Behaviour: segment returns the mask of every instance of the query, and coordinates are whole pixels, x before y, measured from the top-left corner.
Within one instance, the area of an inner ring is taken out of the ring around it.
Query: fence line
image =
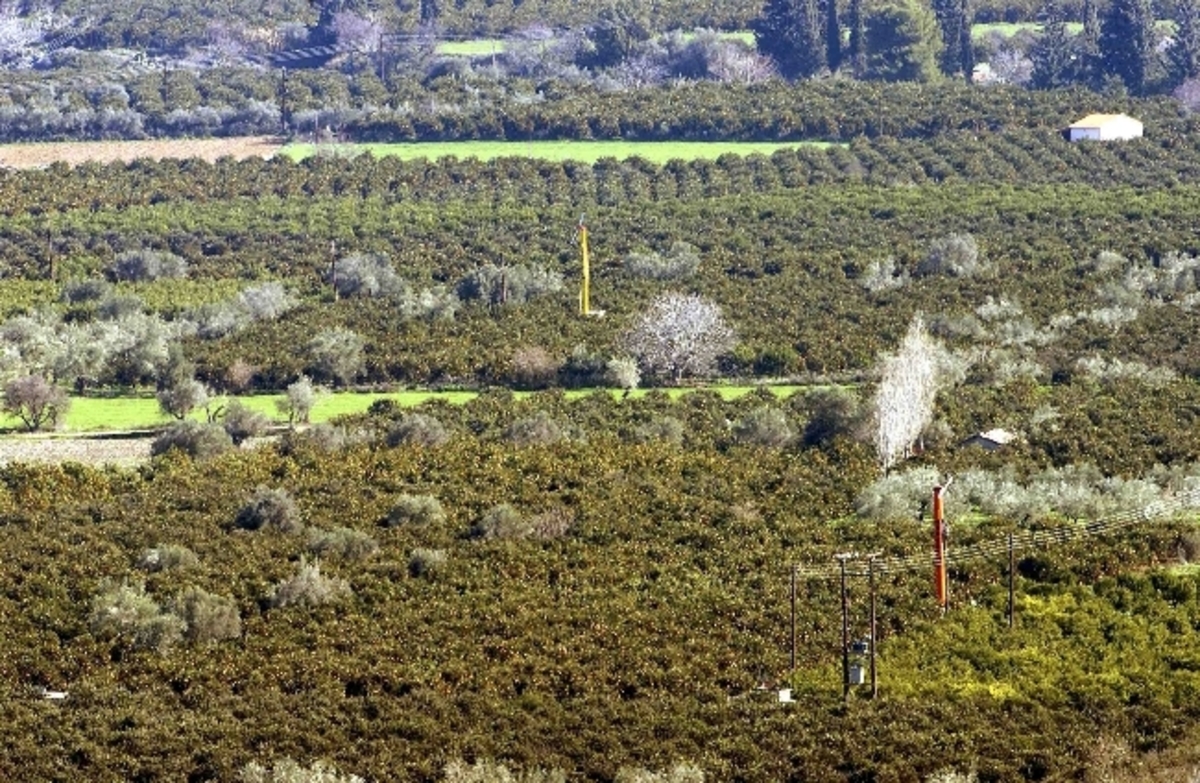
[[[1084,524],[1073,524],[1054,529],[1013,533],[1011,545],[1015,551],[1044,547],[1097,536],[1179,514],[1190,509],[1200,508],[1200,488],[1179,493],[1169,499],[1154,501],[1139,509],[1122,511]],[[1010,538],[1005,537],[978,542],[962,547],[949,547],[945,560],[947,565],[952,565],[1004,555],[1009,552]],[[901,573],[929,569],[939,563],[930,550],[916,554],[874,558],[875,574]],[[841,571],[838,563],[818,564],[809,563],[796,565],[797,576],[810,579],[839,579]],[[851,559],[846,572],[859,577],[867,574],[866,567]]]

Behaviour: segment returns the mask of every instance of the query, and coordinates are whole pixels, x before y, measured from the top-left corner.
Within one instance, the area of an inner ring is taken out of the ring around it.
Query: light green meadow
[[[157,400],[148,396],[126,397],[73,397],[68,412],[58,428],[61,433],[86,433],[151,429],[171,423],[172,418],[160,412]],[[402,407],[411,407],[434,398],[453,404],[463,404],[479,395],[475,391],[402,391],[397,392],[343,392],[326,394],[319,397],[311,413],[312,423],[325,422],[342,415],[364,413],[372,403],[382,399],[393,400]],[[237,397],[239,402],[281,424],[286,423],[286,418],[279,413],[278,404],[283,395],[254,395]],[[735,399],[753,391],[755,386],[714,386],[706,388],[726,399]],[[804,387],[792,385],[768,386],[777,397],[784,398]],[[0,428],[18,432],[23,425],[14,417],[0,415]],[[663,390],[673,399],[696,390],[691,388],[673,388]],[[574,390],[566,393],[567,398],[575,398],[596,392],[592,390]],[[646,395],[648,390],[634,390],[629,396],[636,398]],[[190,418],[203,421],[206,413],[198,410]],[[215,410],[226,400],[218,399],[209,408]],[[518,399],[530,396],[528,392],[518,392],[513,395]],[[623,396],[623,390],[608,390],[615,396]]]
[[[507,141],[472,140],[468,141],[321,145],[296,143],[285,145],[279,153],[298,161],[317,154],[352,155],[368,152],[377,157],[396,156],[406,160],[448,158],[488,160],[509,157],[522,157],[558,162],[570,160],[590,164],[602,158],[626,159],[636,156],[661,165],[673,159],[688,160],[706,159],[713,160],[728,152],[742,156],[756,153],[769,155],[777,150],[805,146],[828,147],[828,142],[702,142],[680,141],[651,142],[612,140],[573,141],[569,140]]]

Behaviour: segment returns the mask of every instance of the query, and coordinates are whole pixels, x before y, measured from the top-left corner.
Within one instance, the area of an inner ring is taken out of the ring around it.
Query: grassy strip
[[[170,423],[172,418],[160,412],[157,400],[152,397],[75,397],[59,431],[70,433],[88,433],[156,428]],[[311,422],[324,422],[340,416],[365,412],[373,402],[383,399],[395,400],[401,407],[412,407],[435,398],[452,404],[463,404],[475,398],[479,393],[467,391],[402,391],[373,393],[342,392],[320,396],[312,411]],[[256,395],[239,397],[238,401],[280,423],[286,423],[277,406],[283,395]],[[707,388],[725,399],[735,399],[753,391],[755,386],[715,386]],[[803,387],[790,385],[769,387],[779,398],[785,398]],[[0,415],[0,428],[14,430],[21,429],[21,422],[14,417]],[[676,399],[696,389],[690,388],[663,389],[671,398]],[[596,392],[587,389],[566,392],[569,400]],[[631,397],[640,398],[649,391],[641,389],[632,391]],[[205,416],[204,411],[197,411],[190,417],[202,421]],[[520,399],[530,396],[530,392],[517,392],[514,396]],[[615,396],[624,395],[622,390],[608,390]],[[215,410],[223,403],[219,401],[211,407]]]
[[[724,154],[731,153],[743,156],[758,153],[769,155],[779,149],[792,149],[802,146],[829,147],[830,142],[692,142],[688,141],[642,142],[615,140],[583,141],[566,140],[510,141],[472,140],[468,141],[324,145],[304,144],[287,144],[279,152],[297,161],[318,154],[352,155],[369,152],[377,157],[397,156],[405,160],[425,159],[434,160],[447,157],[474,158],[484,161],[505,157],[520,157],[554,161],[570,160],[589,163],[608,157],[624,160],[636,156],[661,165],[673,159],[689,160],[704,159],[714,160]]]
[[[482,38],[456,41],[442,41],[437,44],[436,51],[439,55],[466,57],[484,57],[504,53],[507,47],[506,39],[496,38]],[[728,40],[737,40],[753,48],[755,41],[753,32],[748,30],[721,32],[720,36]],[[694,33],[685,33],[686,38],[694,37]]]

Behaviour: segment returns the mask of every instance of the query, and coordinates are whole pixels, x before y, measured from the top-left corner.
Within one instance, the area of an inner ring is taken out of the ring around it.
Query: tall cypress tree
[[[758,51],[775,62],[781,74],[787,78],[800,78],[812,76],[827,67],[826,53],[822,22],[818,0],[768,0],[762,15],[752,23]]]
[[[1099,44],[1101,25],[1097,4],[1098,0],[1084,0],[1082,8],[1082,31],[1076,40],[1076,79],[1092,86],[1099,86],[1103,70]]]
[[[851,65],[852,71],[855,78],[863,78],[866,72],[867,64],[867,57],[865,35],[865,22],[862,5],[863,0],[850,0],[848,26],[849,24],[849,49],[846,55]]]
[[[838,14],[837,0],[824,0],[825,4],[826,36],[826,57],[828,68],[832,71],[836,71],[841,67],[842,53],[842,34]]]
[[[1154,30],[1154,17],[1150,0],[1112,0],[1111,6],[1101,22],[1099,46],[1104,68],[1104,73],[1121,79],[1129,90],[1137,94],[1143,93],[1154,77],[1157,64],[1156,38]]]
[[[1177,83],[1200,76],[1200,0],[1178,0],[1175,7],[1175,17],[1176,29],[1173,43],[1168,52],[1172,80]]]
[[[890,0],[872,11],[865,21],[865,38],[868,55],[867,78],[888,81],[935,81],[940,75],[938,64],[943,44],[935,15],[923,0]]]
[[[961,43],[964,32],[963,28],[968,26],[964,17],[965,5],[961,0],[933,0],[932,7],[935,14],[943,43],[939,63],[942,72],[948,75],[953,75],[964,70],[962,58],[963,50]],[[966,33],[969,37],[969,28]]]
[[[1075,43],[1067,29],[1067,23],[1060,6],[1052,0],[1044,10],[1047,17],[1047,21],[1040,36],[1034,45],[1030,54],[1033,65],[1031,82],[1034,87],[1040,89],[1052,89],[1069,85],[1077,76],[1075,61]]]
[[[971,31],[973,12],[969,0],[961,0],[960,7],[960,16],[962,23],[959,29],[959,37],[957,44],[960,52],[959,57],[959,65],[966,81],[972,82],[975,63],[974,58],[974,49]]]

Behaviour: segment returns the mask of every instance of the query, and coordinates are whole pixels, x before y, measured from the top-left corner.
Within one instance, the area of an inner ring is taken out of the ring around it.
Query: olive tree
[[[306,346],[310,360],[310,367],[317,376],[331,379],[338,383],[347,384],[354,380],[363,367],[363,350],[364,344],[362,338],[354,332],[346,329],[335,328],[324,330],[313,337]]]
[[[60,415],[64,414],[69,406],[69,397],[63,389],[52,384],[41,375],[28,375],[13,379],[4,385],[3,411],[20,419],[29,431],[36,431],[47,425],[56,426]]]
[[[731,351],[737,343],[735,333],[725,320],[718,304],[701,296],[669,292],[657,297],[621,337],[621,347],[650,374],[665,377],[677,382],[687,375],[705,375],[713,370],[719,357]]]
[[[276,402],[277,408],[281,413],[287,416],[289,424],[308,423],[310,418],[311,412],[320,394],[325,393],[323,388],[314,386],[309,376],[302,375],[299,379],[291,384],[286,388],[284,397]]]

